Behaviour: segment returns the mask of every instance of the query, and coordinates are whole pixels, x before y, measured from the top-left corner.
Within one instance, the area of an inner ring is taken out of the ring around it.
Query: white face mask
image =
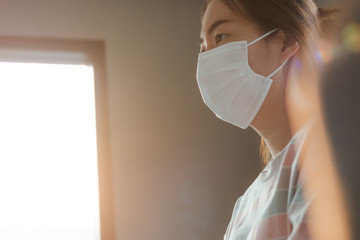
[[[217,117],[229,123],[239,127],[245,129],[249,126],[255,117],[264,101],[272,83],[271,77],[279,71],[286,63],[286,61],[277,69],[273,73],[266,77],[253,72],[248,63],[248,47],[278,30],[276,29],[267,33],[249,44],[245,41],[231,42],[211,50],[199,54],[197,73],[197,81],[205,104],[215,113]]]

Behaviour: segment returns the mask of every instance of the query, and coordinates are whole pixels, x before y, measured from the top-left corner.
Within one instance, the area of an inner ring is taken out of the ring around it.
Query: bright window
[[[100,240],[97,152],[95,110],[94,76],[92,67],[84,65],[72,65],[0,62],[0,240]]]

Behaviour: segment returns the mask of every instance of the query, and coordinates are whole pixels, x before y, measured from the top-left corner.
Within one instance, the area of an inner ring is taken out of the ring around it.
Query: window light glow
[[[0,239],[13,240],[100,240],[97,159],[94,83],[93,68],[85,65],[71,65],[0,62],[0,215]]]

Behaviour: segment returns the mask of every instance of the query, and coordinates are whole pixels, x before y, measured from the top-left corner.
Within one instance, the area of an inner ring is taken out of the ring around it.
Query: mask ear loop
[[[278,30],[277,28],[265,34],[257,39],[253,41],[246,45],[248,46],[248,47],[254,44],[270,35],[277,31]]]
[[[285,66],[289,59],[286,59],[288,60],[284,60],[286,61],[272,73],[267,77],[266,76],[266,80],[269,79],[270,79],[279,71]]]
[[[257,39],[253,41],[248,44],[247,43],[247,47],[248,47],[254,44],[270,35],[277,31],[278,30],[277,28],[265,34]],[[272,77],[285,66],[289,59],[288,58],[285,62],[272,73],[267,77],[266,76],[266,80],[271,78]]]

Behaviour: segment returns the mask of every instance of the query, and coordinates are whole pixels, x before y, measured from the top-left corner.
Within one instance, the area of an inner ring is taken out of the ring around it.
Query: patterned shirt
[[[306,134],[305,127],[297,133],[283,150],[273,159],[269,163],[253,183],[247,190],[243,196],[238,199],[235,205],[230,223],[224,236],[224,240],[278,240],[287,239],[291,240],[310,239],[307,224],[307,211],[311,201],[307,201],[303,197],[304,174],[299,169],[299,157],[304,139]]]

